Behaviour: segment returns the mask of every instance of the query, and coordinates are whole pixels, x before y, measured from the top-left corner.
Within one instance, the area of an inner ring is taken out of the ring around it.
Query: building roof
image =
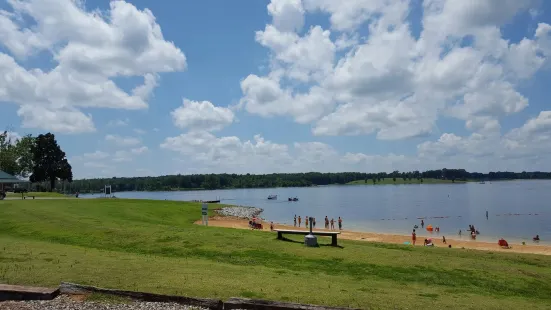
[[[21,180],[16,177],[9,174],[5,172],[0,170],[0,183],[24,183],[29,182],[25,180]]]

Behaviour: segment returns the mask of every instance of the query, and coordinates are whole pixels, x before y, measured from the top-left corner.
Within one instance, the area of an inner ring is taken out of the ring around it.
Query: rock
[[[225,216],[237,217],[238,218],[247,218],[258,217],[263,211],[263,209],[254,207],[232,206],[227,206],[215,211],[220,215]]]
[[[163,309],[172,310],[200,310],[207,309],[183,305],[175,303],[149,302],[144,302],[134,301],[127,303],[111,303],[76,301],[65,295],[61,295],[54,299],[46,301],[20,301],[16,302],[12,301],[4,302],[0,302],[0,309],[27,310],[55,310],[61,309],[66,310],[159,310]]]

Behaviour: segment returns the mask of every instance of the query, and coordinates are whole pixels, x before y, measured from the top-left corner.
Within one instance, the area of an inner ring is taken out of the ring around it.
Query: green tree
[[[32,147],[35,142],[35,138],[31,135],[27,135],[18,140],[16,145],[17,149],[18,161],[17,159],[18,165],[18,171],[16,175],[27,178],[32,173],[33,167],[33,160]]]
[[[30,135],[28,135],[19,139],[13,139],[8,131],[5,131],[0,134],[0,170],[12,175],[26,177],[29,175],[32,169],[32,156],[30,148],[34,141],[34,138]]]
[[[203,184],[203,188],[210,189],[216,189],[220,187],[220,179],[217,175],[213,174],[209,174],[211,175],[207,175]]]
[[[46,134],[42,134],[37,137],[31,147],[33,163],[32,175],[30,177],[30,181],[34,183],[39,182],[49,181],[50,185],[50,191],[54,190],[56,180],[60,180],[72,182],[73,177],[71,165],[67,161],[65,152],[62,151],[53,134],[48,133]]]
[[[15,175],[18,169],[16,153],[16,148],[8,132],[4,131],[0,136],[0,170],[12,175]]]

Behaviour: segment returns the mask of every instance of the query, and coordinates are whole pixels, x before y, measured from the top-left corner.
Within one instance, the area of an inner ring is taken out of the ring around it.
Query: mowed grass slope
[[[391,178],[385,178],[380,181],[373,183],[372,179],[368,179],[366,184],[365,180],[358,180],[347,183],[349,185],[387,185],[394,184],[398,185],[405,184],[443,184],[462,183],[466,183],[465,181],[461,181],[457,180],[453,183],[452,180],[447,180],[427,178],[423,179],[423,183],[422,181],[416,179],[404,180],[401,178],[396,178],[396,182]]]
[[[69,199],[55,200],[0,201],[0,282],[13,284],[55,286],[62,280],[105,287],[202,297],[226,298],[237,296],[329,305],[379,309],[414,308],[419,307],[477,309],[508,309],[520,307],[532,309],[548,309],[551,302],[551,257],[508,253],[503,254],[444,248],[427,248],[363,242],[339,241],[343,248],[324,246],[317,248],[304,248],[301,235],[288,242],[276,240],[274,233],[198,226],[192,223],[200,218],[200,204],[178,202],[113,199]],[[330,240],[320,238],[321,244],[328,244]]]

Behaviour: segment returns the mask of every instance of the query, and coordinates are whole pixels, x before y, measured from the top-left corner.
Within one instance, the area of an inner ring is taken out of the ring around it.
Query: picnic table
[[[283,234],[291,234],[306,235],[310,234],[310,231],[300,230],[275,229],[273,230],[277,232],[277,239],[283,239]],[[331,236],[332,240],[331,245],[333,246],[337,246],[337,237],[340,233],[341,232],[331,231],[313,231],[312,234],[318,236]]]

